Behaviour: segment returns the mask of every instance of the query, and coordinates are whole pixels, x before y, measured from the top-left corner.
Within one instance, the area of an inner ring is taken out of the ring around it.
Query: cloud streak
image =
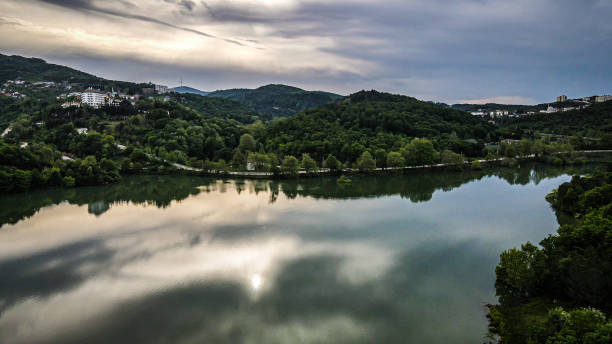
[[[127,13],[103,8],[97,6],[93,4],[92,0],[39,0],[37,1],[80,11],[89,11],[97,13],[129,19],[133,19],[156,24],[167,27],[191,33],[209,38],[220,39],[226,42],[241,46],[245,45],[236,40],[218,37],[199,30],[192,29],[176,25],[147,16]],[[195,3],[183,0],[175,3],[191,11]],[[132,4],[122,1],[121,3],[125,4],[126,3],[131,5],[125,6],[129,8],[133,6]]]
[[[550,101],[560,94],[577,97],[611,92],[612,69],[609,65],[612,9],[606,2],[585,2],[544,0],[536,2],[525,0],[509,2],[500,0],[408,1],[339,0],[331,2],[316,0],[275,0],[261,1],[239,0],[143,0],[136,2],[125,0],[113,2],[96,0],[4,0],[0,5],[2,17],[0,50],[6,53],[18,53],[49,58],[56,63],[70,63],[106,77],[129,74],[135,81],[155,81],[172,84],[179,74],[190,77],[189,85],[208,90],[232,87],[255,87],[269,82],[289,83],[302,87],[328,90],[345,94],[371,88],[417,96],[429,100],[451,102],[509,96],[527,98],[540,102]],[[95,64],[104,59],[104,69]]]

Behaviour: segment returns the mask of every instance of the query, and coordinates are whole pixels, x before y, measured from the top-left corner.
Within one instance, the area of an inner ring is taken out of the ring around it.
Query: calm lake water
[[[521,168],[468,172],[440,172],[381,177],[355,177],[352,185],[338,185],[333,177],[290,181],[249,181],[180,177],[134,177],[114,186],[45,191],[0,198],[0,343],[483,343],[487,325],[483,303],[495,303],[494,270],[501,252],[527,241],[538,242],[557,228],[557,218],[543,197],[555,187],[594,166],[570,169],[530,164]]]

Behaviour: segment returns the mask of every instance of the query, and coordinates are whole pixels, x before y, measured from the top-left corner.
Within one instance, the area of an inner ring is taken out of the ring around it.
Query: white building
[[[87,135],[88,131],[88,129],[86,128],[77,128],[76,130],[79,135],[83,134],[86,135]]]
[[[612,100],[612,96],[610,95],[604,95],[602,96],[596,96],[595,98],[595,102],[599,103],[601,102],[605,102],[611,100]]]
[[[105,94],[101,92],[90,88],[81,93],[81,102],[95,108],[98,108],[106,103],[106,98],[107,98],[106,94]]]
[[[169,92],[168,89],[168,87],[164,85],[157,85],[156,83],[155,87],[155,91],[159,94],[165,94]]]

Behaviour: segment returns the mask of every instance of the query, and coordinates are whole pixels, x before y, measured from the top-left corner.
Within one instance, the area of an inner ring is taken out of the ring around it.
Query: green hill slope
[[[49,81],[60,82],[65,80],[69,80],[75,82],[90,82],[99,80],[96,76],[79,71],[65,66],[50,64],[39,58],[27,58],[15,55],[11,56],[0,54],[0,82],[16,79],[18,78],[25,81]]]
[[[276,121],[270,124],[261,138],[268,151],[277,151],[282,154],[290,154],[298,156],[303,153],[309,153],[319,159],[330,153],[344,161],[353,161],[365,150],[383,149],[387,151],[397,150],[415,137],[425,137],[433,140],[437,150],[450,149],[472,155],[480,154],[483,145],[466,142],[461,139],[475,139],[484,140],[497,136],[494,126],[465,112],[424,102],[410,97],[372,91],[361,91],[348,97],[340,103],[327,105],[305,111],[293,117]]]
[[[299,88],[283,85],[278,85],[274,84],[260,87],[256,89],[233,89],[216,91],[208,94],[209,97],[215,97],[229,99],[240,102],[253,108],[260,113],[274,117],[286,117],[294,115],[304,110],[322,105],[331,103],[343,97],[332,93],[317,91],[306,91]]]

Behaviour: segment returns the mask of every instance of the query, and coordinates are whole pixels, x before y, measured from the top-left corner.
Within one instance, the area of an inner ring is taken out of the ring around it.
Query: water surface
[[[483,343],[487,325],[482,303],[496,302],[494,287],[494,268],[502,251],[528,241],[537,242],[556,230],[557,222],[544,196],[580,170],[528,165],[521,168],[470,172],[417,173],[388,177],[356,177],[351,185],[338,185],[333,177],[290,181],[250,181],[179,177],[134,177],[114,186],[45,191],[0,197],[0,343],[6,343]]]

